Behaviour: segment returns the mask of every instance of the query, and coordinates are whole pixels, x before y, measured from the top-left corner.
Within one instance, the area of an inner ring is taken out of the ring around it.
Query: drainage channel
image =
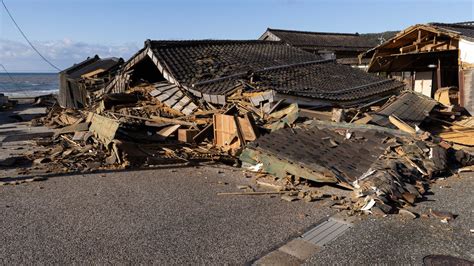
[[[333,240],[344,233],[348,229],[353,225],[349,223],[338,219],[330,217],[329,219],[323,222],[307,232],[301,236],[302,239],[309,242],[321,247]]]
[[[276,250],[273,251],[254,262],[253,265],[271,265],[300,264],[318,252],[322,247],[335,239],[353,226],[352,223],[333,217],[329,217],[328,219],[322,222],[299,237],[292,240]]]

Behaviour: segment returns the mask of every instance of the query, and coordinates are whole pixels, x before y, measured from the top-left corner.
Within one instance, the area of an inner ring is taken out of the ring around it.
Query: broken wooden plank
[[[213,135],[213,127],[214,127],[213,123],[211,124],[209,124],[194,137],[193,140],[197,143],[199,143],[203,141],[207,138],[210,140],[212,139]],[[237,112],[238,110],[236,106],[234,105],[233,105],[222,114],[232,114]]]
[[[179,129],[178,132],[178,141],[184,142],[187,143],[192,143],[193,141],[194,136],[196,136],[199,132],[198,130],[192,129]]]
[[[81,123],[75,124],[68,126],[64,127],[56,131],[54,135],[57,136],[64,134],[77,132],[81,131],[85,131],[89,130],[89,124],[88,122],[85,122]]]
[[[311,118],[315,118],[319,120],[330,121],[331,121],[332,117],[332,112],[330,111],[322,111],[306,109],[300,108],[300,116],[305,117]]]
[[[365,124],[369,123],[372,119],[373,118],[369,115],[365,115],[364,117],[354,121],[353,123],[356,124]]]
[[[273,113],[268,116],[272,119],[279,119],[279,121],[275,122],[270,125],[270,128],[272,132],[290,125],[294,123],[297,119],[299,116],[299,111],[298,104],[294,103],[282,110]]]
[[[255,124],[251,118],[248,113],[243,116],[245,117],[239,117],[238,120],[239,126],[241,130],[246,141],[252,141],[256,140],[258,136],[258,132],[256,129]]]
[[[224,147],[230,149],[238,149],[242,144],[238,136],[237,127],[233,116],[221,114],[217,114],[213,116],[214,132],[214,144],[219,147]]]
[[[405,132],[412,134],[416,134],[416,130],[406,123],[394,115],[390,115],[389,117],[389,121],[399,129]]]
[[[272,191],[264,191],[262,192],[221,192],[216,194],[219,195],[262,195],[279,194],[287,194],[294,193],[296,192],[288,191],[276,191],[278,192]]]
[[[169,137],[170,135],[174,133],[179,129],[181,125],[177,124],[179,125],[174,125],[166,127],[158,131],[157,134],[165,138]]]
[[[196,127],[197,123],[184,121],[178,119],[168,118],[157,116],[151,116],[151,118],[150,120],[154,122],[159,122],[172,123],[174,124],[187,126]]]
[[[237,134],[238,137],[242,146],[246,146],[246,141],[244,135],[243,131],[242,133],[242,128],[240,123],[239,121],[239,117],[235,114],[233,115],[234,119],[235,127]]]

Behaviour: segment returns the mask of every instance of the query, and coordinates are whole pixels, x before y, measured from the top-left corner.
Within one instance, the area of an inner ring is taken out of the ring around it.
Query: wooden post
[[[437,89],[440,89],[441,87],[441,63],[440,59],[438,59],[437,72],[436,71],[437,75],[437,81],[436,79],[437,85]]]

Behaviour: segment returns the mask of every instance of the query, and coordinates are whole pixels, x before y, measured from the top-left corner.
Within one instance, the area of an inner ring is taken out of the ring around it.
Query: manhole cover
[[[450,256],[442,255],[430,255],[423,258],[423,265],[428,266],[445,266],[449,265],[464,266],[470,266],[474,265],[474,263],[467,260],[462,259]]]

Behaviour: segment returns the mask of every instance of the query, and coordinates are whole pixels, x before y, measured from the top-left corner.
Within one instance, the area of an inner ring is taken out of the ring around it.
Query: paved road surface
[[[433,194],[427,196],[427,200],[418,204],[415,210],[419,213],[429,213],[429,209],[452,212],[458,216],[451,224],[445,224],[436,219],[419,218],[414,220],[404,219],[397,215],[392,215],[385,218],[378,218],[368,217],[318,252],[315,256],[308,260],[307,264],[320,265],[333,264],[348,265],[384,264],[405,265],[421,265],[423,257],[432,254],[438,254],[449,255],[469,260],[474,261],[474,234],[470,232],[474,227],[474,198],[472,194],[474,190],[474,173],[464,174],[462,179],[452,178],[437,182],[432,189]]]
[[[332,212],[322,202],[310,203],[281,201],[279,197],[261,196],[216,196],[217,192],[238,190],[235,186],[248,183],[240,170],[226,170],[207,167],[193,168],[149,170],[126,172],[55,177],[45,181],[12,186],[0,186],[0,259],[5,263],[71,263],[75,262],[96,263],[206,263],[243,263],[254,260],[296,236]]]
[[[116,172],[52,177],[48,181],[30,183],[13,186],[0,186],[0,264],[37,263],[99,263],[220,264],[224,263],[241,264],[253,261],[300,235],[326,217],[335,213],[327,207],[330,201],[310,203],[281,201],[279,197],[263,196],[216,196],[217,192],[238,191],[237,186],[251,183],[239,169],[204,167],[185,167],[148,170]],[[415,210],[420,213],[428,212],[429,208],[444,211],[451,211],[459,215],[452,224],[442,224],[438,220],[421,218],[410,220],[394,215],[384,218],[362,217],[350,230],[323,248],[314,256],[308,260],[307,264],[368,264],[372,263],[421,264],[423,257],[430,254],[446,254],[474,260],[474,247],[473,234],[469,231],[474,229],[474,196],[474,175],[470,174],[461,179],[452,178],[436,183],[428,200],[418,204]],[[24,123],[14,123],[6,116],[0,116],[0,140],[9,135],[8,131],[15,130],[26,132],[44,130],[40,128],[30,128]],[[26,152],[27,148],[19,150],[17,146],[24,145],[21,141],[5,142],[0,151],[0,157]]]

